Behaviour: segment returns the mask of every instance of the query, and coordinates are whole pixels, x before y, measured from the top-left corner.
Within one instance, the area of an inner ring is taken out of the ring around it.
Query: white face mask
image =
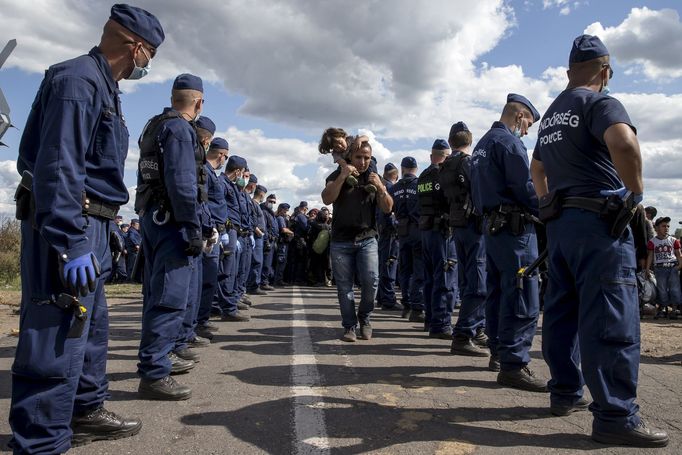
[[[144,67],[139,67],[133,58],[134,67],[130,75],[125,79],[132,80],[138,80],[144,77],[149,74],[151,67],[151,58],[147,54],[143,47],[141,49],[144,55],[148,58],[147,65]]]

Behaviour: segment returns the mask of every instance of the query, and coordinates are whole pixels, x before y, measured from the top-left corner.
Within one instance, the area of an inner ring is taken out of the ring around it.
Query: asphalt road
[[[374,340],[341,343],[340,317],[333,288],[287,288],[254,299],[250,323],[223,323],[211,346],[200,350],[201,360],[192,372],[175,378],[193,388],[193,398],[182,402],[138,401],[136,369],[141,303],[137,294],[110,300],[110,349],[108,365],[111,399],[106,406],[113,411],[142,419],[145,425],[138,436],[117,441],[99,442],[70,451],[74,454],[337,454],[364,453],[387,454],[481,454],[502,453],[539,454],[587,451],[603,454],[682,454],[681,367],[643,357],[640,375],[639,400],[644,418],[652,425],[665,428],[671,434],[672,444],[666,449],[649,450],[606,447],[590,441],[591,415],[585,411],[561,419],[548,414],[548,395],[499,388],[494,373],[487,371],[487,360],[451,356],[447,340],[428,339],[417,324],[409,323],[394,312],[376,311],[373,316]],[[6,417],[9,407],[11,364],[16,338],[0,337],[0,406]],[[540,352],[540,334],[534,341],[532,368],[540,375],[549,376]],[[11,430],[5,419],[0,424],[0,444],[4,449]]]

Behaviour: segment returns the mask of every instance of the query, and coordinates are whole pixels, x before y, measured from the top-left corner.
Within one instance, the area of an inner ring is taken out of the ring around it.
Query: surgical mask
[[[608,85],[603,85],[601,90],[600,91],[601,93],[605,95],[609,95],[610,93],[610,89]]]
[[[238,187],[242,188],[246,186],[246,182],[244,178],[242,177],[238,177],[235,182]]]
[[[512,133],[515,137],[520,138],[522,137],[522,132],[520,126],[516,126]]]
[[[273,209],[274,205],[274,203],[270,202],[266,202],[266,207],[271,210]]]
[[[151,58],[147,54],[143,47],[141,49],[143,53],[148,59],[147,65],[144,67],[139,67],[133,58],[134,67],[131,73],[127,78],[129,80],[138,80],[144,77],[149,74],[151,67]]]

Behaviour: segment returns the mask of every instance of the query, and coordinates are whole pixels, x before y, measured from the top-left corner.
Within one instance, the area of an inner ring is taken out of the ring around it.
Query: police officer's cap
[[[197,128],[201,128],[206,130],[212,135],[214,134],[216,130],[216,126],[214,122],[209,118],[205,116],[201,116],[195,123]]]
[[[599,37],[585,34],[576,38],[573,43],[569,58],[569,63],[577,63],[592,60],[604,56],[609,55],[609,52]]]
[[[384,172],[388,172],[390,171],[397,170],[396,166],[393,163],[389,162],[384,167]]]
[[[121,229],[122,228],[130,227],[129,224],[125,224],[125,223],[121,225]]]
[[[271,194],[267,196],[267,200],[275,200],[277,199],[276,194],[272,193],[274,194]]]
[[[254,183],[256,183],[257,185],[258,181],[257,176],[254,174],[250,174],[248,182],[249,184]]]
[[[436,139],[433,144],[432,146],[432,150],[448,150],[451,148],[450,147],[447,141],[443,139]]]
[[[131,219],[131,224],[139,224],[139,219]]]
[[[299,203],[299,207],[302,208],[307,208],[308,206],[308,205],[307,201],[302,201]]]
[[[662,223],[670,223],[671,219],[670,217],[660,217],[658,218],[657,218],[654,224],[654,226],[658,226]]]
[[[143,9],[125,4],[116,4],[111,7],[110,19],[142,38],[153,47],[159,47],[165,39],[165,35],[162,26],[155,16]]]
[[[529,100],[525,97],[521,95],[510,93],[507,97],[507,103],[515,102],[522,104],[529,109],[533,117],[533,122],[537,122],[541,117],[539,113]]]
[[[115,220],[123,220],[123,216],[119,215],[116,215],[114,219]]]
[[[263,194],[267,193],[267,188],[261,185],[257,185],[255,189],[255,191]]]
[[[228,170],[241,169],[245,169],[247,166],[247,161],[243,158],[236,155],[231,155],[233,156],[230,156],[227,162],[226,167]]]
[[[450,130],[449,137],[451,138],[456,134],[463,131],[470,131],[467,126],[463,121],[458,121],[460,122],[455,123],[452,125]]]
[[[278,210],[281,209],[289,210],[290,209],[290,205],[287,203],[280,203],[278,207]]]
[[[211,142],[209,147],[212,149],[220,149],[229,150],[229,146],[228,141],[223,138],[219,137],[215,137],[217,138],[213,138]]]
[[[417,163],[415,158],[408,156],[402,159],[401,163],[401,167],[409,169],[413,169],[417,168]]]
[[[177,76],[173,84],[173,90],[194,90],[199,91],[203,93],[203,83],[201,78],[197,76],[188,73],[184,73]]]

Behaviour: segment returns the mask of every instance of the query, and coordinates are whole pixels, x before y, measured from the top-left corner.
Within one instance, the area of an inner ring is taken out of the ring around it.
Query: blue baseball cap
[[[131,224],[135,223],[139,223],[139,219],[131,219]]]
[[[268,200],[272,199],[276,200],[277,198],[276,194],[273,193],[273,194],[268,195],[266,199]]]
[[[290,205],[287,203],[280,203],[278,207],[278,210],[281,209],[289,210],[290,209]]]
[[[411,169],[417,168],[417,163],[415,158],[408,156],[402,159],[401,163],[401,167]]]
[[[533,122],[537,122],[541,117],[539,113],[529,100],[525,97],[521,95],[510,93],[507,97],[507,103],[515,102],[520,103],[527,107],[530,111],[533,117]]]
[[[247,161],[243,158],[236,155],[233,155],[229,157],[229,158],[226,165],[226,168],[230,170],[239,169],[245,169],[247,166]]]
[[[463,121],[458,121],[460,122],[455,123],[452,125],[450,130],[449,137],[451,138],[456,134],[463,131],[470,131],[467,126]]]
[[[577,63],[592,60],[609,54],[608,50],[599,37],[596,36],[583,34],[575,39],[573,43],[569,58],[569,63]]]
[[[258,183],[258,180],[256,175],[254,174],[250,174],[249,178],[248,183]]]
[[[196,120],[195,124],[197,128],[201,128],[206,130],[212,135],[214,134],[216,130],[216,126],[214,122],[209,118],[205,116],[199,116],[201,117],[197,120]]]
[[[199,91],[203,93],[203,83],[201,78],[197,76],[188,73],[184,73],[177,76],[173,84],[173,90],[194,90]]]
[[[302,201],[300,202],[298,207],[301,208],[307,208],[308,206],[308,205],[307,201]]]
[[[448,143],[445,139],[440,139],[440,138],[435,140],[432,146],[432,150],[449,150],[450,148],[449,144]]]
[[[384,166],[384,172],[388,172],[393,170],[397,170],[397,168],[391,161]]]
[[[214,149],[222,149],[229,150],[229,146],[228,142],[224,138],[218,137],[214,138],[213,138],[210,144],[209,148]]]
[[[114,4],[111,9],[110,15],[109,19],[116,22],[131,32],[139,36],[152,46],[156,48],[160,46],[165,39],[165,35],[162,26],[156,17],[144,9],[125,4]]]
[[[256,192],[262,193],[264,194],[268,192],[267,188],[261,185],[257,185],[255,189]]]

